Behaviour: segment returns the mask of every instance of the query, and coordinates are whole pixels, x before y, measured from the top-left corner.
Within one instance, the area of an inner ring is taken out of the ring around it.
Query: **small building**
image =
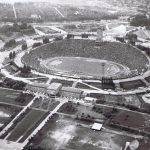
[[[148,111],[150,112],[150,93],[146,93],[148,94],[144,94],[142,97],[142,101],[143,99],[142,103],[142,107],[143,107]]]
[[[31,84],[27,84],[26,88],[25,89],[30,91],[35,92],[46,94],[47,93],[47,89],[48,85],[40,83],[35,83],[35,82]]]
[[[93,102],[97,100],[96,99],[92,97],[87,97],[87,95],[84,99],[85,101],[91,103],[89,102]]]
[[[99,123],[94,123],[91,129],[94,130],[100,131],[101,130],[103,125]]]
[[[47,92],[47,94],[51,96],[57,96],[58,95],[60,90],[61,90],[62,86],[62,84],[60,83],[51,83],[49,87],[48,85]]]
[[[62,87],[61,92],[61,96],[71,98],[81,99],[83,92],[82,90],[76,88],[70,87]]]

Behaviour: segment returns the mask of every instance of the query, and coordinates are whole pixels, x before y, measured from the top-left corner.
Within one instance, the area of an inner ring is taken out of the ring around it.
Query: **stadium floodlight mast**
[[[102,62],[101,66],[102,64],[102,77],[105,77],[105,62]]]

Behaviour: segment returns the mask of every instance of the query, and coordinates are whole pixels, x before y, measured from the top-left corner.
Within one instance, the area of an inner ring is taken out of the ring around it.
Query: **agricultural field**
[[[25,138],[23,137],[26,137],[27,138],[34,130],[37,125],[41,122],[43,117],[44,117],[45,113],[46,112],[42,111],[31,109],[33,110],[30,110],[28,114],[22,119],[10,133],[8,137],[7,136],[7,140],[11,141],[15,141],[14,142],[18,140],[21,141],[23,140],[24,142]]]

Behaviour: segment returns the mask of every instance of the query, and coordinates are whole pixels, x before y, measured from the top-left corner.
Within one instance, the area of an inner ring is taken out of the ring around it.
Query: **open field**
[[[130,127],[134,129],[141,130],[146,132],[150,132],[150,116],[146,115],[139,114],[135,112],[131,112],[133,113],[126,111],[122,111],[124,110],[120,111],[113,117],[112,116],[112,121],[113,121],[119,124],[120,125],[127,127]]]
[[[80,7],[73,6],[69,5],[65,6],[65,5],[54,4],[46,2],[40,3],[35,3],[29,2],[31,3],[15,3],[16,12],[19,19],[24,18],[31,19],[35,21],[37,20],[50,21],[71,21],[90,20],[99,20],[103,18],[117,18],[118,15],[116,14],[111,15],[106,9],[98,9],[96,6],[96,9],[89,7],[84,6],[80,8]]]
[[[0,104],[0,130],[2,130],[12,119],[13,121],[13,119],[19,112],[20,110],[21,112],[21,108],[19,107],[9,105],[5,104]]]
[[[139,87],[145,87],[146,86],[145,83],[140,80],[135,80],[131,81],[125,82],[120,82],[120,87],[126,90],[130,90],[135,89]]]
[[[19,91],[6,89],[0,88],[0,102],[2,103],[6,103],[16,105],[24,106],[28,104],[33,98],[35,96],[28,94],[23,94],[23,93]]]
[[[84,23],[80,24],[82,23],[76,23],[76,25],[72,23],[67,23],[60,27],[62,29],[68,32],[72,32],[72,31],[81,33],[86,32],[97,32],[100,28],[103,29],[104,27],[101,23],[94,21],[86,23]]]
[[[52,111],[60,102],[55,100],[55,99],[50,98],[46,99],[48,98],[41,99],[43,98],[37,98],[31,106],[32,108],[36,108],[47,111]]]
[[[63,86],[70,87],[73,85],[73,81],[69,81],[58,79],[53,79],[52,78],[51,83],[61,83]]]
[[[95,41],[85,40],[77,40],[71,39],[69,40],[65,40],[54,42],[35,49],[28,54],[25,55],[22,60],[24,64],[26,64],[37,70],[41,72],[48,73],[57,73],[66,74],[65,70],[61,70],[61,72],[59,72],[52,68],[48,69],[50,68],[45,67],[41,64],[42,60],[49,59],[55,57],[78,57],[93,58],[103,60],[105,60],[120,64],[120,65],[126,67],[124,68],[129,68],[128,71],[124,71],[124,69],[120,71],[116,74],[111,77],[116,78],[125,78],[129,76],[135,76],[135,74],[129,74],[130,71],[137,70],[140,74],[143,70],[146,71],[146,64],[148,64],[148,61],[145,55],[141,52],[134,48],[128,45],[119,43],[112,42],[108,42],[102,43],[100,47],[95,47]],[[67,75],[72,75],[77,74],[75,68],[72,67],[72,71]],[[85,74],[88,72],[83,72],[84,76],[88,76]],[[86,65],[85,71],[88,67]],[[52,64],[51,67],[53,67]],[[102,76],[101,73],[100,76]],[[42,52],[41,50],[42,47]],[[89,61],[91,60],[90,58]]]
[[[141,106],[141,103],[137,96],[135,95],[120,96],[110,95],[104,95],[104,99],[102,99],[104,102],[105,100],[107,104],[112,104],[113,106],[113,104],[125,106],[125,105],[128,106],[134,106],[138,108],[142,107]],[[101,99],[99,100],[101,101]]]
[[[125,145],[126,141],[131,141],[134,139],[129,137],[106,132],[104,131],[97,131],[91,130],[90,126],[91,124],[81,121],[75,120],[69,117],[54,115],[40,133],[40,136],[36,135],[34,142],[33,141],[35,147],[40,147],[44,149],[45,150],[50,150],[48,149],[55,150],[77,150],[75,149],[84,150],[82,149],[91,150],[100,150],[104,149],[111,150],[120,150],[122,146],[123,148]]]
[[[45,34],[53,34],[60,33],[56,31],[51,29],[52,28],[41,26],[40,27],[36,27],[37,30],[39,30]]]
[[[11,4],[6,4],[0,3],[0,18],[14,18],[13,8]]]
[[[19,124],[18,122],[18,124],[12,131],[7,138],[7,140],[14,141],[16,141],[22,138],[23,138],[23,137],[29,129],[30,130],[31,128],[33,132],[33,129],[32,128],[35,126],[45,113],[45,112],[37,110],[31,110]]]

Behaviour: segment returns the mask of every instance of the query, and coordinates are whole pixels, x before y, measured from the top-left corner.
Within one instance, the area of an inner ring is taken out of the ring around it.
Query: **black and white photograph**
[[[150,0],[0,0],[0,150],[150,150]]]

